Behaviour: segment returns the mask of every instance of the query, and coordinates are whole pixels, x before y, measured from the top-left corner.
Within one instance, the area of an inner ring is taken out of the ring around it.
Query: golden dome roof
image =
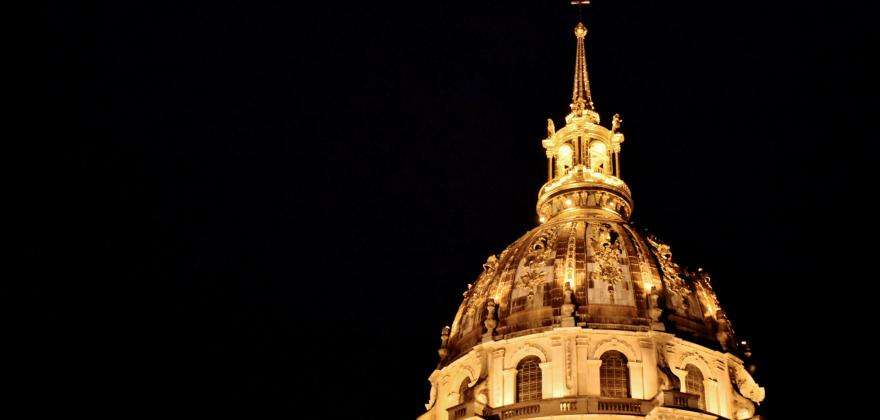
[[[712,290],[708,275],[701,270],[687,272],[672,261],[668,246],[638,232],[631,224],[580,213],[554,219],[528,232],[497,256],[490,256],[476,282],[468,288],[449,332],[447,351],[451,360],[485,339],[499,339],[544,331],[557,326],[575,326],[603,329],[642,330],[655,329],[673,331],[688,335],[695,341],[727,347],[730,336],[729,327]]]
[[[548,120],[546,137],[542,142],[548,161],[547,181],[538,194],[537,211],[541,225],[526,233],[497,256],[490,256],[476,282],[470,285],[451,326],[444,329],[440,351],[441,363],[448,363],[480,342],[539,332],[556,327],[575,327],[628,330],[664,330],[687,336],[693,341],[726,349],[732,345],[732,331],[711,287],[708,275],[701,270],[686,271],[673,262],[668,246],[637,231],[629,222],[634,207],[630,191],[621,178],[619,154],[624,137],[620,130],[621,118],[615,114],[610,128],[601,126],[590,95],[584,48],[585,27],[580,23],[575,31],[577,50],[572,111],[566,118],[566,125],[557,131],[552,120]]]

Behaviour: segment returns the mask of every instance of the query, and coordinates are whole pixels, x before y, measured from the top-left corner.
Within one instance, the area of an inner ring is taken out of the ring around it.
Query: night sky
[[[537,223],[534,202],[547,173],[541,144],[548,116],[561,127],[571,99],[577,13],[566,1],[354,3],[308,7],[298,2],[168,2],[154,1],[48,5],[48,125],[68,174],[52,180],[54,205],[36,211],[53,229],[51,245],[67,250],[56,263],[80,277],[35,286],[46,320],[64,334],[65,348],[81,349],[91,362],[74,364],[103,385],[101,409],[116,413],[242,414],[247,418],[413,418],[424,410],[442,326],[450,324],[467,284],[475,280],[487,255],[496,254]],[[800,2],[597,1],[585,11],[587,59],[594,101],[606,126],[615,112],[623,116],[622,174],[635,199],[634,224],[669,243],[679,264],[708,269],[720,300],[740,337],[752,341],[759,383],[767,387],[766,416],[785,419],[793,408],[805,410],[802,391],[815,380],[798,357],[785,356],[793,348],[822,348],[809,340],[839,297],[853,294],[836,262],[847,261],[849,239],[844,237],[861,215],[850,191],[861,167],[848,161],[866,150],[867,122],[878,110],[863,88],[877,37],[865,14],[827,2],[820,8]],[[73,293],[87,296],[72,313],[60,309]],[[43,242],[28,252],[46,253]]]

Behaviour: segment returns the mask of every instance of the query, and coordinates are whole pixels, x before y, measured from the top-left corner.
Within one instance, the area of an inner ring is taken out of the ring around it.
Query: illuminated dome
[[[706,271],[684,269],[673,261],[669,246],[631,226],[633,203],[629,187],[621,178],[620,153],[623,140],[620,115],[614,115],[609,128],[602,126],[590,93],[584,44],[587,28],[580,22],[574,30],[577,43],[571,110],[559,131],[552,120],[547,120],[547,135],[541,142],[547,157],[547,182],[539,189],[536,208],[539,224],[497,255],[489,255],[481,274],[468,288],[450,326],[442,328],[439,365],[430,378],[431,392],[424,419],[498,418],[597,419],[623,418],[674,419],[752,418],[765,393],[755,382],[741,357],[750,355],[745,342],[737,343],[732,329],[717,300]]]
[[[494,312],[494,337],[516,336],[550,330],[555,326],[568,324],[588,328],[645,331],[652,329],[674,331],[693,340],[721,349],[732,348],[730,327],[720,309],[705,271],[685,271],[672,261],[668,246],[638,232],[628,223],[610,214],[593,214],[580,207],[590,200],[588,192],[578,201],[573,201],[570,209],[525,234],[497,256],[490,256],[477,280],[467,291],[452,324],[448,340],[446,364],[481,341],[488,330],[485,324],[491,308]]]

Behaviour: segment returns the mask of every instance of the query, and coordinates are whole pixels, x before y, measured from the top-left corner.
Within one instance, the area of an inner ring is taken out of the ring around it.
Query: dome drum
[[[615,178],[603,176],[586,171],[584,167],[577,167],[558,183],[549,183],[542,188],[537,206],[537,211],[542,221],[546,221],[560,214],[577,210],[585,210],[587,213],[617,221],[623,221],[628,220],[632,213],[633,203],[628,190],[623,183]]]

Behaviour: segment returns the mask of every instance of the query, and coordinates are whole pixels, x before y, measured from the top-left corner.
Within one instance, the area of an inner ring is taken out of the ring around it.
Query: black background
[[[41,257],[50,244],[66,251],[56,264],[72,274],[65,281],[34,283],[42,315],[65,339],[54,351],[73,359],[73,349],[86,356],[69,364],[102,386],[83,404],[120,413],[280,415],[286,417],[413,418],[424,410],[442,326],[450,323],[467,284],[475,281],[483,262],[536,224],[534,204],[547,169],[540,143],[548,116],[560,127],[570,99],[577,13],[567,2],[329,2],[321,7],[293,2],[126,2],[48,4],[48,127],[69,172],[51,180],[53,205],[38,209],[54,239],[34,245],[30,253]],[[797,2],[597,1],[586,10],[588,63],[595,103],[606,125],[615,111],[623,115],[622,173],[636,200],[634,222],[670,243],[679,263],[706,268],[739,335],[752,341],[759,383],[768,388],[763,414],[783,418],[803,405],[804,391],[817,381],[815,365],[792,353],[824,352],[811,338],[833,305],[860,288],[838,268],[856,246],[845,234],[858,228],[860,202],[850,194],[860,168],[849,160],[866,150],[867,121],[877,110],[864,88],[876,38],[866,13],[838,5]],[[65,311],[73,294],[87,296]]]

